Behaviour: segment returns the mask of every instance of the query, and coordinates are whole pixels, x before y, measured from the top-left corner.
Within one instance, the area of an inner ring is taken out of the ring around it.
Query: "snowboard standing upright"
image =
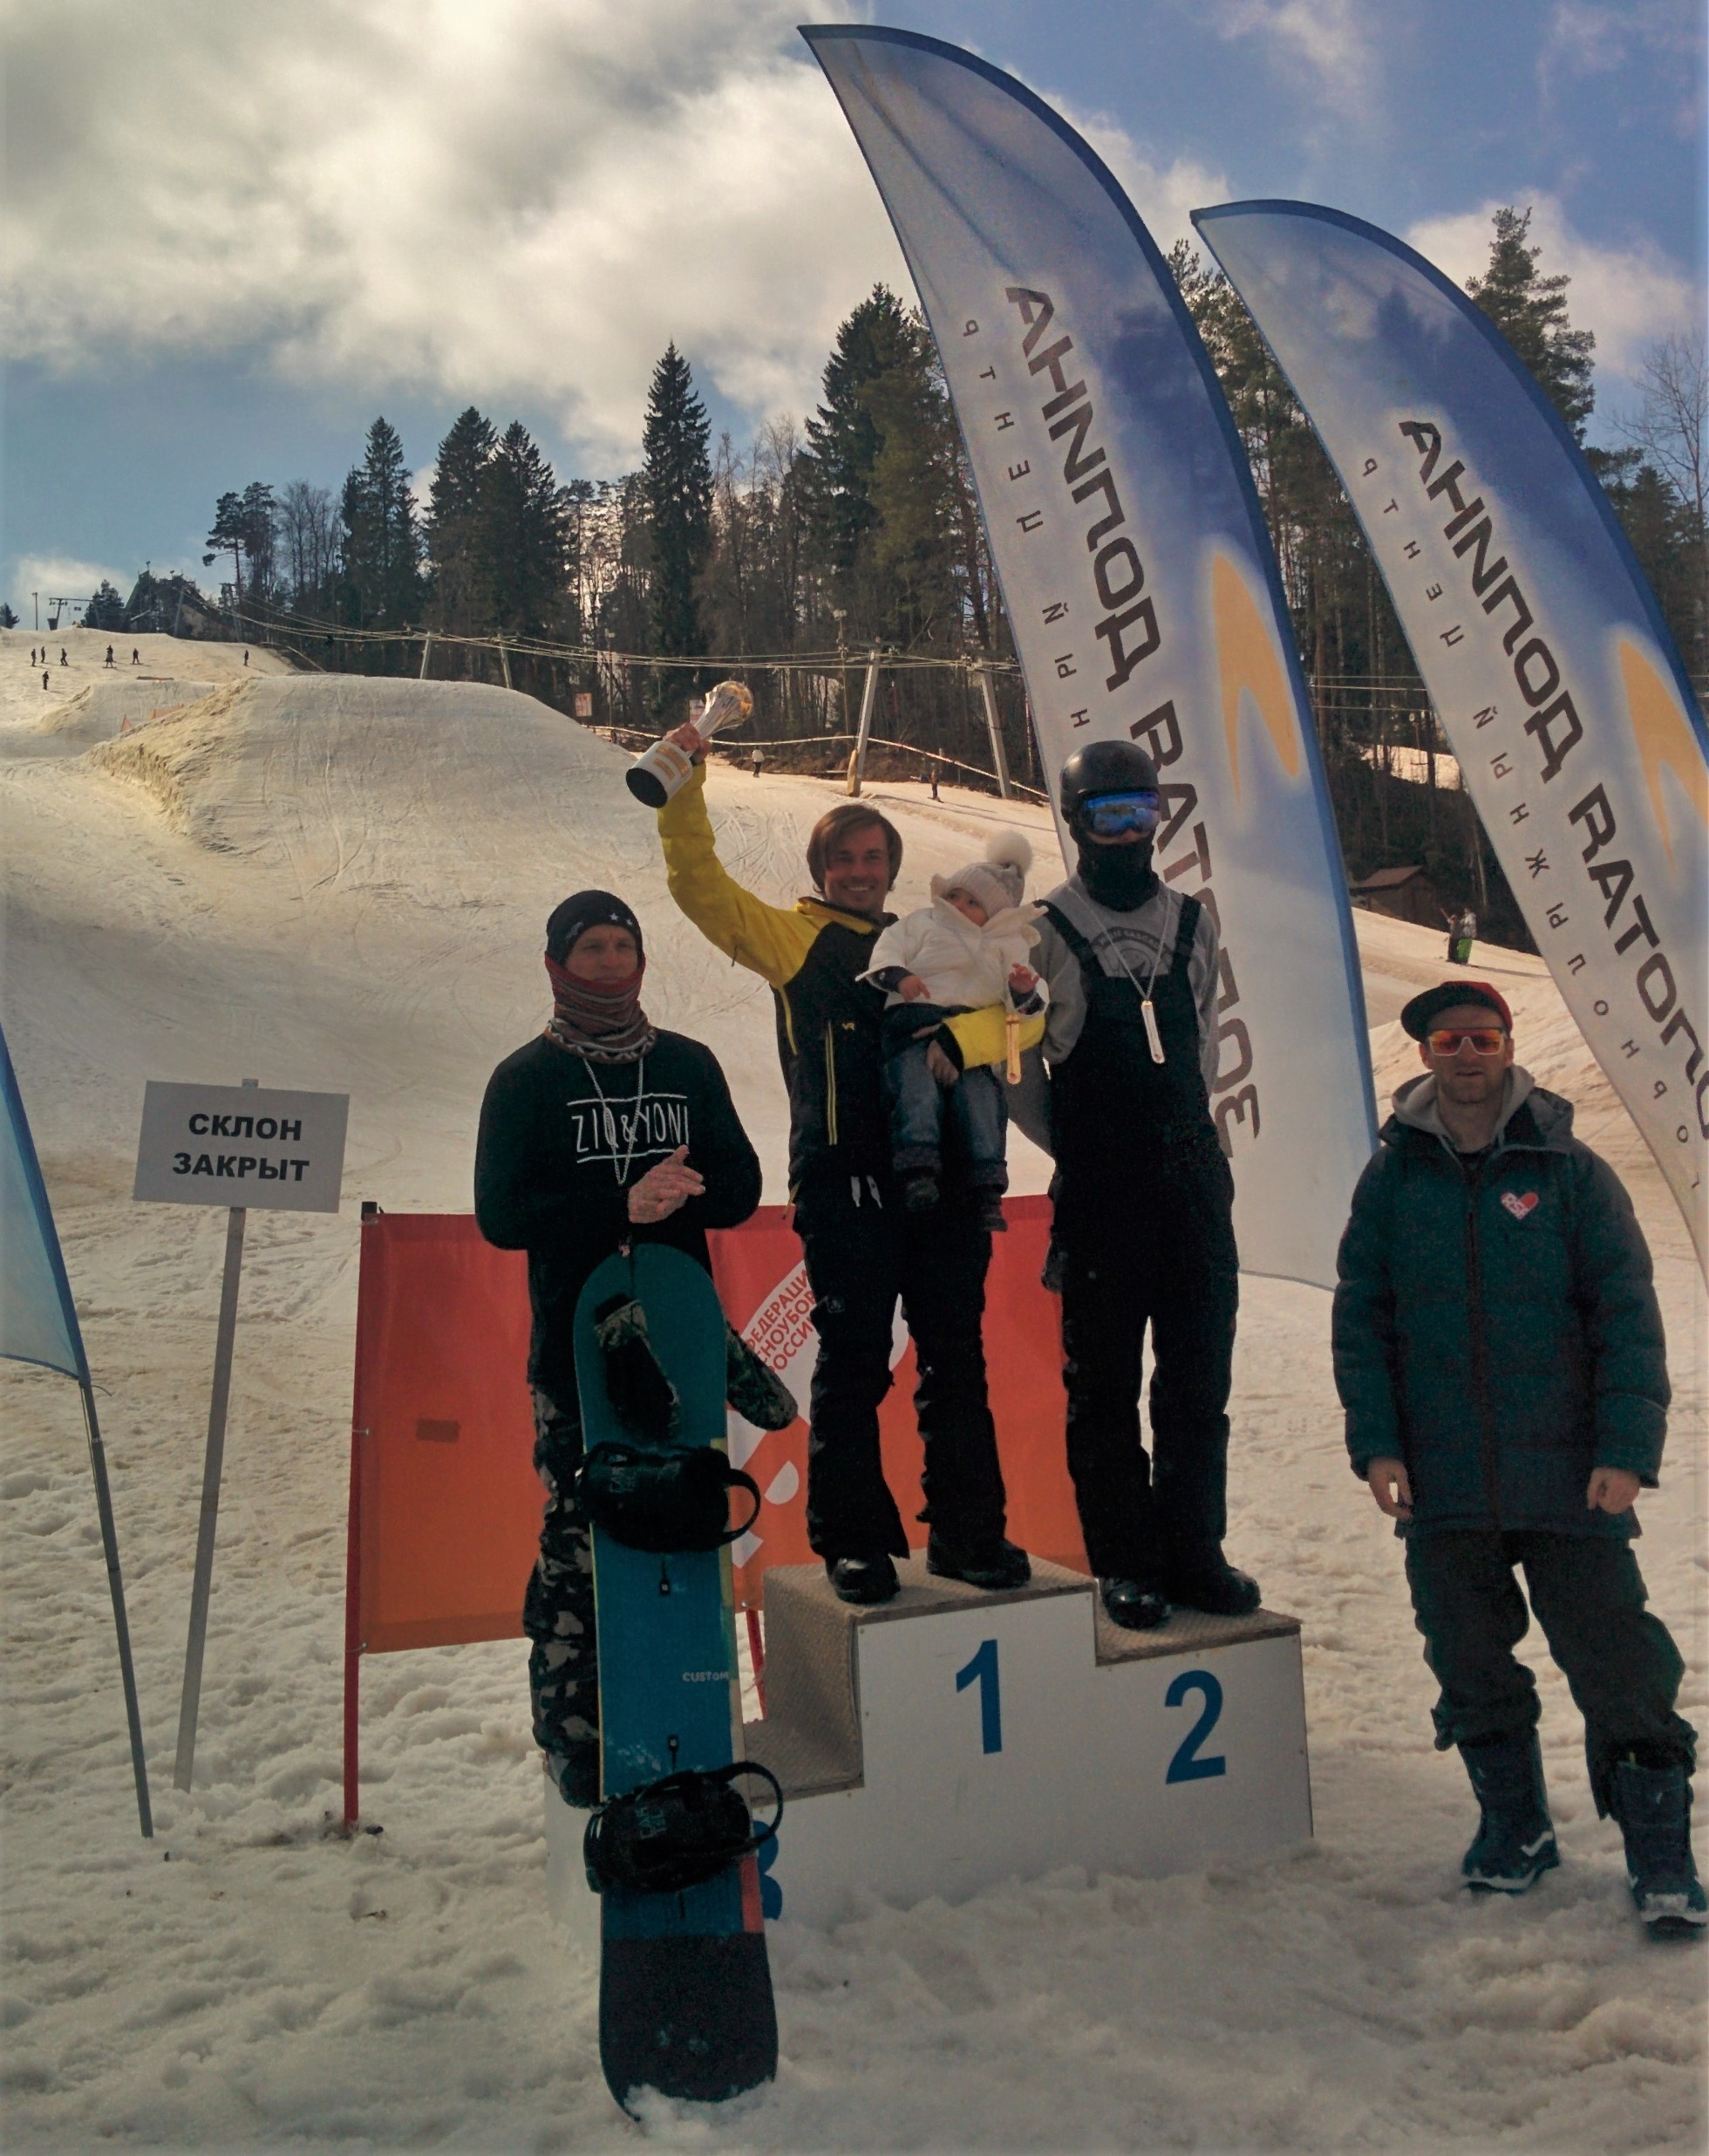
[[[607,1885],[601,1897],[600,2055],[608,2085],[625,2110],[642,2087],[697,2101],[720,2100],[774,2077],[778,2038],[755,1856],[748,1853],[705,1882],[669,1893]],[[592,1535],[599,1648],[603,1800],[687,1769],[716,1770],[739,1757],[741,1716],[731,1559],[725,1549],[657,1554],[625,1545],[595,1521]],[[575,1353],[586,1452],[606,1441],[633,1446],[647,1441],[614,1410],[594,1321],[615,1297],[633,1297],[644,1310],[650,1350],[677,1394],[681,1413],[671,1442],[686,1447],[721,1445],[725,1435],[725,1348],[724,1318],[712,1282],[703,1267],[671,1247],[644,1244],[604,1261],[585,1283],[575,1316]]]

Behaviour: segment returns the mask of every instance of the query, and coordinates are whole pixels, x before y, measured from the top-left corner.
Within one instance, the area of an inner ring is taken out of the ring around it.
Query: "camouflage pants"
[[[574,1495],[574,1477],[582,1457],[582,1428],[577,1410],[536,1388],[533,1394],[536,1434],[533,1460],[545,1491],[545,1505],[538,1557],[524,1598],[523,1628],[532,1643],[529,1664],[534,1736],[567,1803],[586,1809],[597,1802],[599,1791],[599,1701],[592,1553],[589,1524]]]

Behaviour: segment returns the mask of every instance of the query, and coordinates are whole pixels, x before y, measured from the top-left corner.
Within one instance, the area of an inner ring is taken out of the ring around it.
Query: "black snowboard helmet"
[[[1089,742],[1070,757],[1062,768],[1059,779],[1060,809],[1066,822],[1078,832],[1079,809],[1087,800],[1099,795],[1119,793],[1157,790],[1159,784],[1157,768],[1151,755],[1134,742],[1118,739]]]

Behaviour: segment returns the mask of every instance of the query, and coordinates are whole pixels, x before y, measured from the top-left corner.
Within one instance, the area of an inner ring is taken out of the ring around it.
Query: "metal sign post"
[[[330,1211],[337,1211],[348,1111],[348,1095],[260,1090],[255,1079],[245,1079],[241,1088],[150,1082],[146,1089],[133,1196],[137,1200],[228,1205],[228,1215],[174,1775],[179,1790],[191,1787],[214,1559],[247,1212],[250,1208]]]
[[[859,718],[856,743],[851,754],[848,769],[848,791],[852,797],[861,795],[880,672],[878,647],[874,646],[870,653],[863,689]]]
[[[978,677],[990,740],[993,765],[1000,797],[1006,800],[1013,796],[995,695],[992,670],[988,661],[977,665],[973,669]]]
[[[229,1209],[201,1492],[198,1536],[178,1730],[174,1786],[187,1792],[191,1784],[215,1539],[247,1209],[238,1205]],[[246,1078],[243,1087],[255,1089],[258,1081]]]

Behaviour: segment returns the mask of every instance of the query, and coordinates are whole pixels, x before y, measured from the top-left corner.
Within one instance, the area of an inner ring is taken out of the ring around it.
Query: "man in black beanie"
[[[1151,863],[1160,795],[1153,760],[1132,741],[1090,742],[1063,768],[1059,805],[1079,847],[1075,874],[1046,897],[1034,966],[1048,981],[1052,1003],[1042,1051],[1050,1073],[1046,1095],[1035,1058],[1012,1108],[1016,1121],[1055,1156],[1053,1258],[1062,1293],[1068,1457],[1086,1551],[1109,1617],[1127,1629],[1150,1629],[1166,1621],[1171,1605],[1221,1614],[1249,1614],[1260,1602],[1257,1584],[1223,1559],[1228,1414],[1238,1291],[1231,1177],[1208,1104],[1216,1061],[1217,926],[1209,908],[1159,879]],[[1138,1406],[1147,1323],[1152,1338],[1151,1457],[1141,1442]]]
[[[718,1061],[702,1043],[654,1027],[639,1005],[645,961],[640,922],[620,897],[589,890],[562,902],[548,920],[545,960],[555,1009],[545,1030],[497,1066],[483,1099],[474,1176],[475,1218],[485,1238],[498,1247],[527,1251],[533,1323],[528,1372],[536,1420],[534,1461],[547,1499],[539,1554],[524,1603],[535,1737],[566,1803],[589,1807],[600,1796],[597,1655],[589,1528],[573,1487],[582,1445],[571,1329],[577,1300],[589,1273],[623,1243],[666,1242],[710,1269],[706,1230],[735,1225],[752,1213],[760,1196],[760,1166],[739,1121]]]

